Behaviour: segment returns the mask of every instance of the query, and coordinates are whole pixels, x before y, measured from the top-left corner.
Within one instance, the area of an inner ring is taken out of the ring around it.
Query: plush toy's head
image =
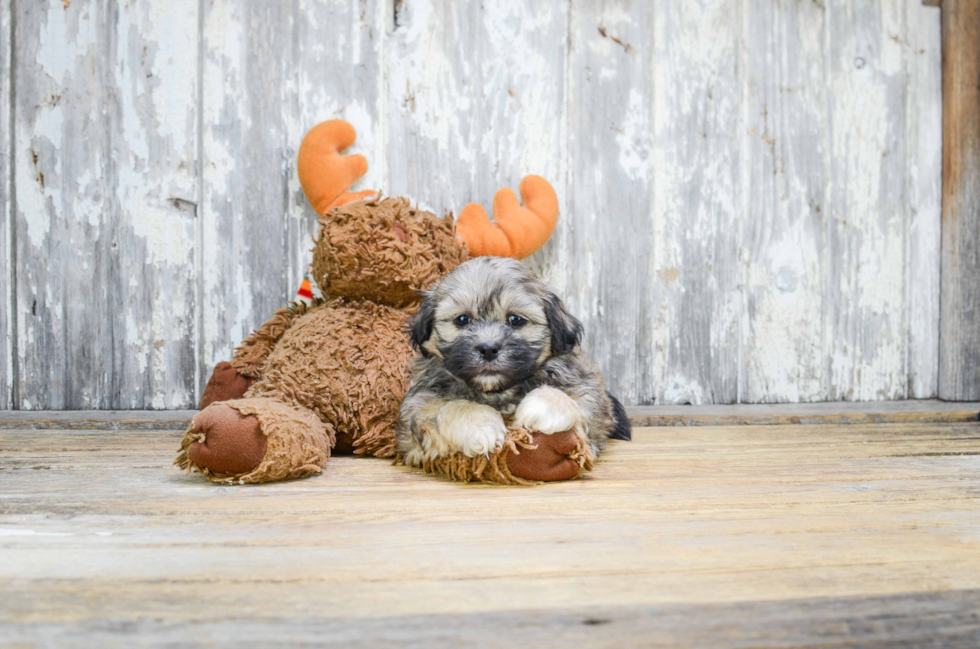
[[[432,285],[468,258],[467,251],[455,238],[451,218],[440,219],[431,213],[417,209],[404,197],[361,200],[335,208],[321,218],[321,229],[315,245],[311,271],[324,296],[337,296],[352,299],[364,299],[399,308],[416,303],[420,300],[418,289]]]
[[[333,120],[314,127],[303,140],[298,157],[299,178],[310,203],[321,217],[321,228],[314,250],[312,273],[324,296],[367,300],[399,308],[419,302],[418,289],[426,289],[470,257],[487,255],[523,258],[535,253],[550,237],[557,221],[558,201],[553,188],[539,176],[525,176],[520,187],[523,207],[510,189],[500,189],[494,199],[494,222],[490,221],[482,207],[474,202],[465,206],[454,226],[451,215],[442,220],[429,212],[412,207],[406,198],[378,198],[375,191],[347,192],[353,182],[367,171],[367,162],[361,155],[340,155],[357,138],[353,127],[343,120]]]

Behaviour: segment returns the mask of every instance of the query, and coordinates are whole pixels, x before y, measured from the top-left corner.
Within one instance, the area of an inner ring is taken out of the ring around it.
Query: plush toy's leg
[[[237,483],[254,483],[309,476],[320,473],[330,455],[330,449],[335,440],[334,431],[319,420],[312,411],[266,398],[248,398],[212,404],[196,415],[185,435],[175,464],[187,471],[196,469],[214,482]]]
[[[241,398],[252,384],[252,380],[242,375],[226,360],[217,364],[203,392],[199,410],[203,410],[213,403],[220,401],[224,401]]]
[[[532,433],[532,445],[537,448],[519,447],[507,454],[506,460],[507,466],[512,474],[524,479],[538,481],[555,481],[575,478],[583,468],[592,469],[591,455],[579,435],[572,430],[559,433],[549,434],[538,432]]]
[[[427,472],[443,475],[457,481],[477,481],[489,484],[516,485],[531,485],[546,481],[564,480],[576,477],[582,469],[589,470],[593,469],[593,456],[586,443],[573,431],[551,434],[535,433],[519,428],[510,428],[501,449],[486,456],[468,457],[461,453],[423,460],[420,467]]]

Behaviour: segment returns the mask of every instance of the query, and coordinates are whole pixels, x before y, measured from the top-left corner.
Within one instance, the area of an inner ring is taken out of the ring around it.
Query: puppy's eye
[[[470,323],[471,319],[469,315],[463,314],[456,317],[453,322],[458,327],[464,327]]]
[[[507,318],[508,323],[511,327],[515,328],[519,328],[523,326],[527,323],[526,319],[518,315],[510,314]]]

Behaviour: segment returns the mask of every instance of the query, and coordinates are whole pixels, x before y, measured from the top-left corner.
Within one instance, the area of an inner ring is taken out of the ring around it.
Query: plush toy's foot
[[[229,362],[224,361],[217,364],[203,392],[200,405],[202,411],[213,403],[241,398],[252,384],[251,380],[239,374]]]
[[[506,458],[507,467],[513,475],[526,480],[537,481],[555,481],[571,479],[577,476],[583,467],[578,453],[581,443],[579,436],[572,430],[558,433],[548,434],[537,432],[532,433],[533,445],[538,448],[525,447],[509,453]]]
[[[571,431],[550,434],[534,433],[520,428],[510,427],[501,449],[486,456],[469,457],[461,453],[421,460],[416,466],[430,473],[441,475],[460,482],[478,481],[488,484],[511,485],[532,485],[547,481],[567,480],[576,477],[582,469],[591,470],[593,466],[593,456],[588,446],[578,435]],[[406,458],[399,458],[402,463]]]
[[[243,416],[237,411],[220,403],[206,408],[194,418],[189,432],[200,440],[191,443],[187,449],[187,454],[192,464],[198,468],[207,470],[211,474],[247,474],[259,466],[266,454],[269,441],[262,432],[259,422],[254,416]]]
[[[267,397],[235,400],[213,404],[195,416],[185,435],[175,464],[187,471],[195,469],[214,482],[239,483],[253,483],[303,477],[320,473],[329,456],[335,435],[311,411],[290,406]]]

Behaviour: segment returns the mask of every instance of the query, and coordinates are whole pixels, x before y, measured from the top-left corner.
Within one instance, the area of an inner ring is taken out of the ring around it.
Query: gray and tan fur
[[[516,259],[479,257],[460,265],[428,293],[411,324],[411,340],[418,353],[412,364],[412,383],[402,403],[398,431],[398,451],[408,465],[421,466],[424,461],[457,452],[473,457],[495,451],[502,444],[508,425],[550,434],[574,429],[589,445],[594,457],[601,452],[609,438],[630,439],[630,426],[621,404],[605,391],[602,375],[585,359],[580,348],[582,325],[538,277]]]

